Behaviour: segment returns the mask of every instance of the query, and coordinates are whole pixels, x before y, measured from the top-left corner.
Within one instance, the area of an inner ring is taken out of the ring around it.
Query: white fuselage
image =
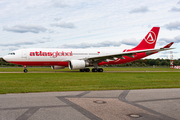
[[[81,60],[81,59],[85,60],[91,57],[93,57],[107,55],[118,53],[121,53],[117,51],[119,50],[107,50],[85,49],[53,49],[40,48],[36,48],[32,49],[22,49],[13,51],[7,55],[3,57],[5,60],[13,63],[18,63],[22,65],[24,64],[31,65],[31,61],[33,66],[34,61],[35,62],[56,62],[54,61],[61,62],[67,62],[71,60]],[[43,65],[52,65],[50,64],[44,63]],[[27,63],[28,62],[29,62],[28,64]],[[41,63],[40,65],[42,65]]]

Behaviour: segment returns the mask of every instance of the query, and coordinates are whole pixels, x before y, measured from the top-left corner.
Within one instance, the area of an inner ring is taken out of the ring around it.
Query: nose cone
[[[5,56],[1,59],[5,62],[7,62],[7,56]]]
[[[2,60],[3,62],[7,62],[6,59],[5,61],[3,57]]]

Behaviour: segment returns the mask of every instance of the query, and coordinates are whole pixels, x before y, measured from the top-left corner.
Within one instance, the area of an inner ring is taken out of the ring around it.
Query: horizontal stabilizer
[[[163,47],[164,48],[170,48],[174,42],[172,42]]]

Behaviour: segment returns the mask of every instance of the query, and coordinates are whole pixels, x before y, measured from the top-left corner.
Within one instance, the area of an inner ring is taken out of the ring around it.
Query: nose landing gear
[[[23,69],[24,73],[26,73],[29,71],[26,69],[26,65],[22,66],[24,67],[24,71]]]

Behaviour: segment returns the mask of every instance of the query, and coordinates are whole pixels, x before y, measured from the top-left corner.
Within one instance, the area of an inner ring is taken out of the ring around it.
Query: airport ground
[[[0,94],[15,93],[21,93],[38,92],[42,92],[65,91],[81,91],[104,90],[129,90],[136,89],[169,88],[180,88],[180,74],[179,70],[177,71],[158,71],[154,70],[156,71],[106,71],[102,73],[83,72],[83,73],[76,71],[59,71],[55,72],[41,71],[43,72],[37,71],[29,71],[28,73],[18,72],[1,72],[0,75]]]
[[[0,119],[3,120],[179,120],[180,116],[180,89],[147,89],[145,90],[121,90],[99,91],[86,91],[64,92],[56,92],[34,93],[30,93],[8,94],[0,94]]]
[[[180,108],[180,70],[162,69],[144,69],[131,68],[122,70],[112,69],[103,73],[81,73],[77,71],[71,71],[67,70],[61,71],[46,71],[45,69],[37,70],[30,70],[28,74],[21,71],[11,71],[8,67],[8,70],[3,71],[0,68],[0,94],[0,120],[39,120],[57,120],[61,119],[66,120],[73,120],[77,119],[82,120],[132,120],[178,120],[180,116],[179,112]],[[50,91],[58,91],[56,92],[48,92]],[[68,92],[61,92],[63,91],[70,91]]]

